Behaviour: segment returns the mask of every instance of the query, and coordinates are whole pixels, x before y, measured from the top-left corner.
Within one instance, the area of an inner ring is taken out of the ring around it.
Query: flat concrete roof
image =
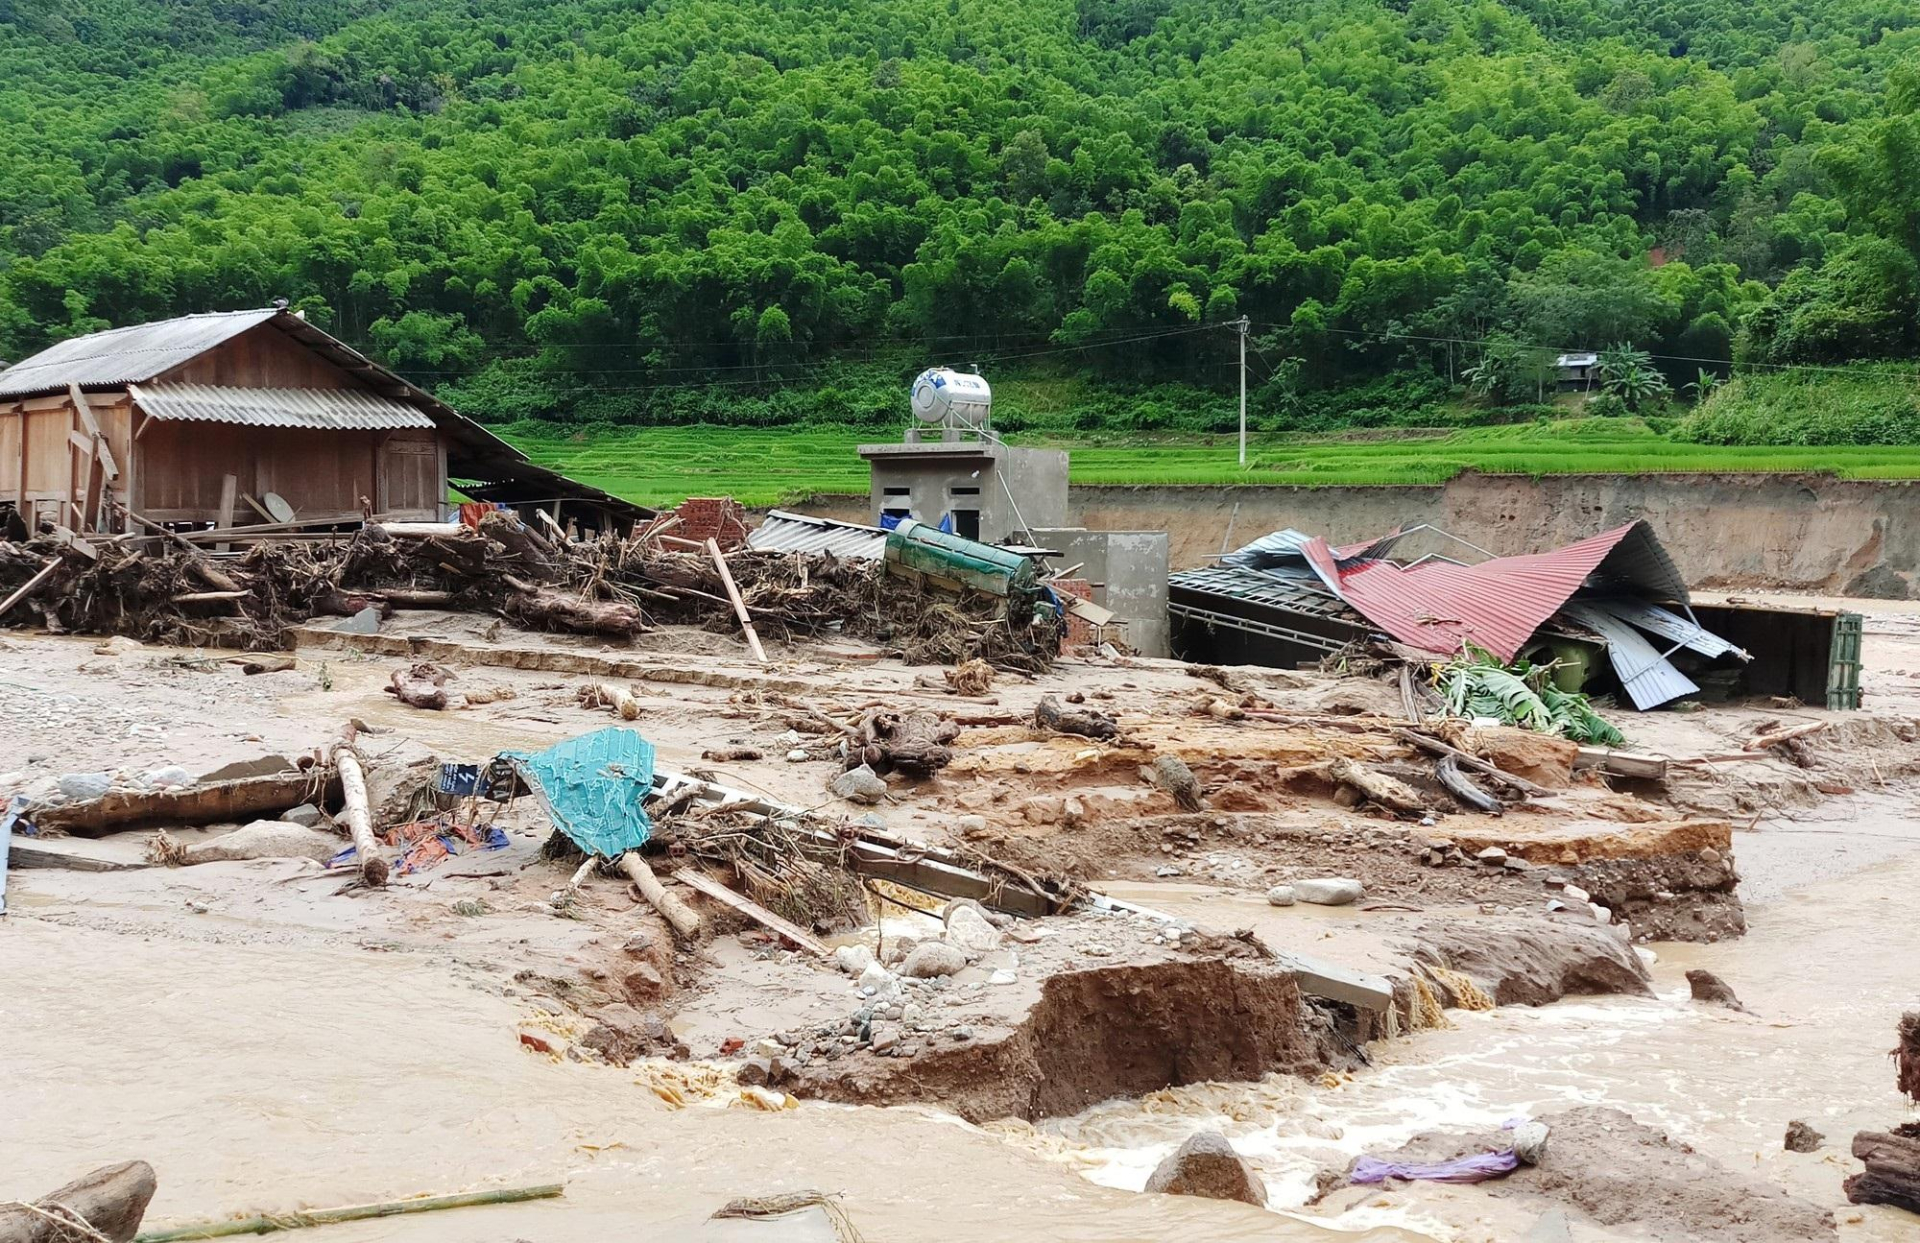
[[[998,456],[999,445],[984,441],[963,441],[957,442],[928,441],[917,443],[881,443],[860,445],[857,452],[864,458],[914,458],[990,460]]]

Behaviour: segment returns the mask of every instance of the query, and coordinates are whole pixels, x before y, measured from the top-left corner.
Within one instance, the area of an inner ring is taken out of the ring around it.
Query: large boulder
[[[1293,897],[1300,902],[1327,906],[1348,905],[1358,901],[1364,894],[1364,885],[1360,880],[1348,878],[1307,878],[1293,881],[1291,885]]]
[[[917,945],[901,965],[900,974],[908,978],[922,979],[953,975],[967,967],[966,956],[957,948],[939,941],[926,941]]]
[[[1267,1201],[1264,1185],[1248,1162],[1237,1155],[1226,1138],[1216,1133],[1203,1131],[1193,1135],[1157,1167],[1146,1184],[1145,1191],[1239,1201],[1263,1208]]]

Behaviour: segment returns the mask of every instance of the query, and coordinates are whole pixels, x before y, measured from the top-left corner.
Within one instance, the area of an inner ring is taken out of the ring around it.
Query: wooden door
[[[410,430],[393,431],[377,449],[379,495],[376,500],[378,511],[396,518],[412,520],[433,520],[439,518],[446,491],[440,444],[435,430]]]

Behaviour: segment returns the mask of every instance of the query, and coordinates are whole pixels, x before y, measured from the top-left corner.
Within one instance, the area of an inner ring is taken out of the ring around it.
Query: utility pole
[[[1243,315],[1237,322],[1239,342],[1239,465],[1243,470],[1247,465],[1247,368],[1246,359],[1247,337],[1251,322]]]

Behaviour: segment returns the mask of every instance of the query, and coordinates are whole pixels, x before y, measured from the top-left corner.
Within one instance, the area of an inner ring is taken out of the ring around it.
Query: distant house
[[[438,519],[450,511],[449,483],[474,500],[494,501],[595,529],[623,529],[650,512],[538,466],[489,431],[289,311],[272,308],[185,316],[68,339],[0,371],[0,498],[33,527],[49,521],[76,529],[113,529],[112,509],[101,504],[103,496],[156,522],[241,525],[266,521],[257,511],[272,493],[302,521],[351,520],[366,506],[393,519]]]
[[[1589,391],[1598,386],[1598,355],[1593,352],[1572,352],[1559,354],[1555,359],[1557,391],[1564,392]]]

